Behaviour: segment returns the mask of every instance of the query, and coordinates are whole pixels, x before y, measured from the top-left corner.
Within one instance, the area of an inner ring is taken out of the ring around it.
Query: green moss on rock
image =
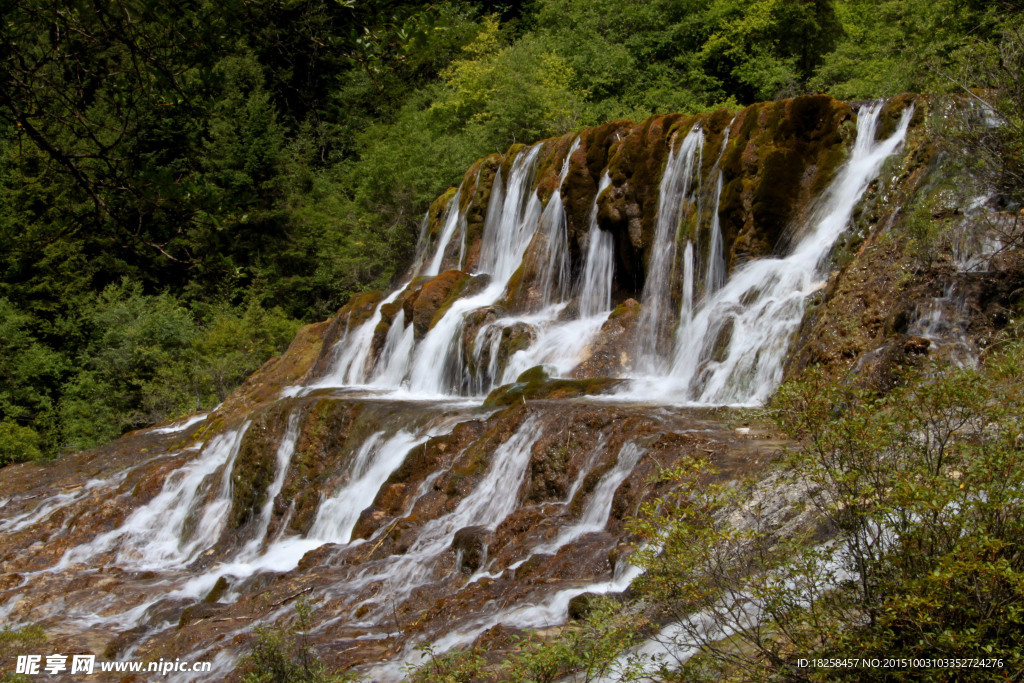
[[[292,405],[292,401],[280,401],[253,417],[250,425],[244,435],[232,468],[231,479],[231,508],[229,522],[231,529],[238,529],[255,516],[265,501],[267,489],[274,477],[276,465],[276,447],[283,435]]]
[[[536,379],[522,383],[518,382],[493,389],[484,402],[484,407],[497,407],[511,405],[529,400],[574,398],[582,396],[606,394],[623,383],[621,379],[604,377],[589,379]]]

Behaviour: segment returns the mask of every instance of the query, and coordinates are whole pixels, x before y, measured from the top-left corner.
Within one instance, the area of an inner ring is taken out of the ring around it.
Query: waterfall
[[[683,285],[682,300],[679,324],[681,328],[687,327],[692,319],[694,302],[694,266],[693,245],[691,241],[687,240],[683,256]]]
[[[318,386],[334,386],[361,385],[366,383],[372,360],[371,356],[372,352],[374,331],[382,319],[381,306],[393,302],[405,287],[400,287],[379,303],[370,317],[353,331],[347,331],[335,345],[333,351],[335,357],[328,375],[318,382]]]
[[[508,282],[521,262],[524,253],[537,228],[541,211],[540,201],[531,186],[540,145],[536,145],[515,159],[510,172],[507,191],[502,194],[493,191],[486,217],[478,271],[492,276],[485,290],[475,295],[458,299],[419,344],[409,378],[409,388],[414,394],[430,396],[458,394],[469,384],[462,355],[461,334],[465,317],[471,311],[494,304],[506,290]]]
[[[420,223],[416,248],[414,257],[413,266],[411,270],[414,276],[419,274],[425,261],[429,238],[428,229],[429,231],[430,215],[428,210],[424,215]]]
[[[519,266],[524,252],[535,232],[540,214],[540,201],[532,187],[536,161],[542,146],[538,144],[531,147],[527,152],[516,157],[510,172],[508,185],[499,211],[491,211],[495,206],[494,196],[486,218],[478,271],[490,274],[493,280],[504,285]]]
[[[241,428],[223,433],[211,441],[194,460],[172,473],[166,480],[160,493],[146,505],[134,511],[118,528],[99,535],[89,543],[71,548],[53,569],[60,570],[104,553],[116,552],[118,566],[140,569],[182,567],[191,562],[198,554],[213,545],[225,525],[230,503],[232,466],[249,423],[245,423]]]
[[[706,413],[679,404],[757,404],[774,390],[809,296],[825,283],[829,257],[863,193],[904,139],[912,112],[907,109],[892,135],[878,140],[880,106],[860,111],[854,146],[825,191],[805,211],[786,253],[739,265],[730,275],[720,217],[729,131],[706,151],[701,127],[680,130],[669,145],[653,223],[644,248],[644,281],[624,277],[629,254],[614,251],[636,236],[602,230],[597,223],[598,198],[632,169],[621,159],[627,140],[586,136],[590,162],[604,154],[613,160],[605,170],[569,164],[581,141],[539,143],[501,161],[485,208],[465,199],[485,196],[464,182],[438,214],[424,218],[411,277],[372,306],[352,311],[328,357],[326,373],[282,390],[284,404],[267,397],[277,379],[273,365],[197,429],[193,420],[133,434],[114,447],[103,447],[47,467],[38,484],[28,480],[35,464],[7,468],[0,518],[8,580],[0,589],[0,617],[12,624],[38,623],[68,642],[127,643],[119,658],[165,652],[221,662],[225,676],[255,628],[279,624],[306,593],[318,611],[308,635],[322,652],[356,669],[391,660],[368,673],[372,680],[398,680],[418,643],[431,642],[435,652],[470,642],[492,627],[541,628],[564,623],[569,599],[584,592],[624,591],[639,570],[618,558],[628,535],[623,519],[660,492],[642,475],[690,451],[729,455],[755,448]],[[906,330],[951,354],[967,351],[968,302],[953,291],[919,304]],[[499,408],[481,406],[480,396],[539,365],[553,378],[580,377],[582,382],[550,382],[548,400],[525,399]],[[611,384],[602,378],[631,364],[637,369],[618,397],[562,399],[566,392]],[[449,266],[466,267],[472,253],[475,271],[449,294],[446,279],[429,280]],[[553,151],[570,147],[546,206],[537,191],[554,183]],[[316,350],[298,343],[282,361],[301,369]],[[646,202],[605,194],[615,210],[648,210]],[[962,252],[964,267],[983,268],[984,244]],[[414,326],[404,302],[432,315],[430,328]],[[641,313],[626,305],[610,316],[615,296],[641,298]],[[177,626],[197,616],[205,622],[186,640]],[[595,201],[573,206],[572,197],[586,196],[598,179]],[[229,523],[235,511],[248,515],[237,529]],[[580,243],[570,256],[569,226]],[[483,559],[466,562],[471,547]],[[701,164],[718,151],[710,170]]]
[[[464,232],[464,220],[459,209],[461,190],[457,190],[446,206],[443,221],[443,226],[436,251],[430,264],[421,274],[428,276],[434,276],[439,273],[445,257],[447,249],[454,235],[461,225]],[[461,248],[460,250],[460,261],[461,259]]]
[[[385,432],[376,432],[362,443],[353,458],[345,482],[334,495],[322,502],[307,537],[327,542],[346,543],[351,542],[351,533],[361,512],[368,507],[387,478],[404,460],[411,449],[426,442],[427,435],[416,435],[402,429],[393,436],[382,441]]]
[[[388,388],[398,387],[409,370],[415,346],[415,332],[412,325],[406,325],[404,308],[396,314],[389,329],[378,363],[373,385]]]
[[[286,429],[275,454],[275,477],[267,489],[264,502],[261,508],[255,533],[253,537],[241,552],[239,557],[249,560],[257,557],[264,544],[271,520],[275,499],[281,491],[292,460],[299,435],[299,429],[302,415],[300,411],[293,411],[289,417]]]
[[[586,318],[608,312],[611,308],[611,293],[614,264],[613,239],[611,234],[599,228],[597,223],[598,199],[603,191],[611,184],[611,179],[606,170],[601,178],[590,215],[588,235],[588,247],[584,271],[580,286],[579,300],[580,316]]]
[[[680,327],[671,369],[671,382],[649,383],[662,386],[661,391],[684,392],[686,398],[699,403],[728,404],[751,404],[763,401],[779,383],[790,338],[802,319],[806,296],[823,285],[825,261],[835,242],[846,229],[855,206],[871,181],[878,175],[884,162],[903,143],[913,110],[905,110],[896,131],[883,141],[875,141],[881,105],[874,105],[862,111],[857,121],[857,137],[851,156],[813,208],[802,238],[789,255],[783,258],[764,258],[746,264],[735,272],[722,288],[705,299],[690,325]]]
[[[721,232],[719,214],[720,201],[723,187],[723,175],[720,169],[717,173],[715,189],[715,199],[711,216],[711,230],[710,243],[705,282],[705,297],[709,296],[722,287],[726,279],[726,268],[723,239]]]
[[[750,261],[728,277],[719,212],[724,180],[722,166],[731,131],[728,125],[707,179],[701,177],[705,133],[697,124],[671,145],[659,189],[657,213],[650,245],[645,248],[647,266],[641,296],[642,307],[633,334],[635,379],[662,377],[655,390],[671,393],[672,399],[708,403],[755,403],[764,399],[778,382],[789,338],[802,316],[805,295],[821,284],[821,263],[846,225],[860,195],[905,134],[908,113],[896,134],[885,141],[873,141],[880,108],[873,105],[860,114],[856,141],[849,159],[796,232],[799,238],[788,256]],[[383,318],[380,306],[364,323],[349,330],[335,348],[331,371],[319,386],[371,386],[429,397],[487,393],[495,384],[512,382],[522,371],[541,364],[560,377],[570,374],[585,355],[610,309],[615,257],[613,236],[597,225],[597,198],[612,182],[605,168],[590,213],[583,262],[572,291],[578,306],[567,310],[570,277],[566,217],[561,194],[578,138],[561,164],[557,190],[543,208],[533,183],[542,144],[524,149],[511,161],[506,182],[500,169],[496,172],[484,221],[476,277],[488,276],[468,294],[452,301],[419,342],[403,311],[396,313],[377,359],[372,358],[375,331]],[[423,273],[437,274],[460,228],[465,242],[466,219],[459,208],[460,188],[447,203],[438,241]],[[524,259],[534,264],[532,314],[513,316],[504,309],[512,277],[523,277]],[[487,321],[473,333],[472,358],[464,358],[464,327],[468,314],[488,308]],[[508,359],[501,355],[511,334],[519,347]],[[397,300],[403,286],[386,297],[380,305]]]
[[[653,373],[665,368],[667,355],[665,332],[671,328],[669,317],[672,277],[675,267],[677,234],[682,220],[695,201],[694,185],[699,186],[699,174],[704,137],[703,131],[695,125],[684,138],[677,153],[671,149],[659,190],[659,201],[654,238],[649,250],[648,265],[641,300],[643,306],[636,330],[636,348],[637,366],[644,371]]]
[[[719,153],[711,172],[716,178],[714,194],[715,198],[711,215],[710,241],[707,262],[705,272],[705,296],[709,296],[723,285],[727,276],[723,240],[721,232],[719,213],[720,203],[723,186],[723,174],[720,167],[729,143],[731,128],[735,119],[734,117],[724,129],[722,145]]]
[[[561,194],[561,187],[569,173],[571,156],[581,144],[578,136],[571,146],[564,160],[559,177],[557,191],[550,197],[541,217],[541,229],[548,258],[541,279],[541,290],[543,294],[542,305],[546,307],[563,301],[568,298],[571,278],[568,248],[568,237],[566,229],[566,217]]]

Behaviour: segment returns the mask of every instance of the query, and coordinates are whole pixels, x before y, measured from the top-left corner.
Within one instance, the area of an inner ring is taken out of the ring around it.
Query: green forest
[[[477,157],[616,118],[638,120],[659,112],[696,112],[819,91],[848,100],[869,100],[903,92],[958,93],[996,103],[1007,122],[1000,157],[1010,178],[1021,167],[1021,2],[970,0],[658,0],[647,2],[544,0],[520,3],[353,0],[188,0],[182,2],[5,0],[0,17],[0,463],[44,459],[107,442],[125,432],[214,406],[249,374],[288,344],[299,325],[327,318],[355,292],[384,287],[408,267],[423,214],[431,200],[458,179]]]

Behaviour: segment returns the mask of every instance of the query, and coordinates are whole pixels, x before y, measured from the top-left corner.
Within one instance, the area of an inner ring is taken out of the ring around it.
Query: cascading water
[[[723,186],[723,175],[720,169],[717,173],[714,195],[715,199],[712,213],[709,257],[705,280],[705,297],[710,296],[724,285],[727,276],[723,240],[721,230],[719,212],[720,202]]]
[[[560,190],[561,186],[569,172],[571,157],[580,145],[580,139],[576,138],[569,150],[563,163],[558,182],[559,191],[551,196],[541,216],[541,231],[547,256],[546,265],[541,278],[542,304],[544,308],[563,301],[568,297],[571,284],[571,277],[566,226],[566,217]]]
[[[64,556],[54,569],[61,569],[104,553],[115,552],[119,566],[146,569],[185,566],[216,541],[225,522],[226,513],[230,506],[231,470],[248,424],[238,429],[221,434],[203,449],[201,455],[189,464],[174,472],[167,480],[161,492],[147,505],[137,510],[118,528],[100,535],[89,544],[75,547]]]
[[[714,201],[711,216],[709,251],[704,279],[704,297],[710,296],[724,285],[727,275],[723,241],[719,213],[723,184],[723,173],[721,169],[721,163],[727,149],[732,125],[735,118],[724,129],[722,146],[711,172],[715,177]]]
[[[612,236],[609,232],[599,229],[597,221],[598,197],[612,183],[607,171],[602,176],[591,213],[588,235],[588,248],[585,267],[580,289],[579,300],[580,316],[586,318],[611,311],[611,292],[613,280],[614,257]]]
[[[402,430],[390,438],[382,441],[383,433],[378,432],[363,442],[353,459],[350,471],[346,474],[346,483],[331,497],[321,503],[315,520],[309,532],[309,537],[329,542],[346,543],[351,542],[351,533],[361,512],[373,502],[373,498],[387,478],[403,461],[410,450],[426,441],[427,435],[418,436]]]
[[[723,288],[707,299],[691,321],[678,329],[670,383],[657,383],[662,389],[694,402],[724,404],[756,403],[764,400],[779,383],[790,337],[802,318],[806,296],[823,285],[824,261],[838,238],[846,229],[855,206],[869,184],[879,173],[884,162],[903,143],[913,110],[905,110],[896,131],[886,139],[876,142],[875,138],[881,107],[877,105],[866,109],[858,119],[856,140],[851,156],[811,213],[806,234],[786,258],[764,258],[745,265],[734,273]]]
[[[694,302],[694,267],[693,244],[691,241],[687,240],[683,256],[683,281],[682,302],[680,314],[680,326],[688,326],[692,318]]]
[[[699,188],[699,174],[704,137],[703,131],[695,126],[684,138],[678,151],[671,149],[660,187],[657,219],[641,301],[643,308],[636,329],[636,345],[637,367],[643,372],[657,372],[664,368],[667,356],[666,333],[670,328],[671,317],[669,313],[671,282],[675,268],[677,235],[681,223],[688,211],[694,208]]]
[[[485,393],[540,364],[556,377],[569,377],[612,325],[613,290],[624,299],[612,232],[598,224],[597,203],[576,212],[570,236],[570,171],[593,173],[573,142],[545,207],[534,181],[547,163],[542,143],[524,150],[496,171],[479,242],[469,247],[465,198],[477,193],[467,181],[449,200],[431,243],[429,219],[424,221],[413,276],[347,329],[331,351],[329,371],[281,395],[290,396],[271,432],[258,419],[237,417],[203,444],[169,446],[152,467],[165,469],[141,483],[132,467],[66,489],[37,506],[17,491],[4,492],[0,530],[17,538],[67,514],[69,535],[89,516],[81,510],[99,490],[128,509],[121,517],[111,511],[98,531],[19,575],[27,581],[66,582],[65,571],[107,579],[97,567],[114,566],[123,598],[101,595],[72,614],[81,624],[141,634],[136,641],[177,629],[182,607],[206,598],[222,578],[232,587],[214,604],[227,624],[202,642],[230,669],[234,639],[289,612],[291,599],[309,589],[327,614],[312,632],[375,652],[358,662],[390,662],[369,671],[375,680],[398,680],[416,645],[431,640],[436,651],[470,642],[491,626],[538,627],[564,622],[568,600],[581,593],[624,590],[637,571],[625,562],[609,565],[609,552],[623,536],[621,517],[640,504],[644,464],[678,450],[668,438],[660,454],[658,434],[703,433],[667,408],[650,414],[629,400],[711,403],[756,403],[777,385],[790,339],[803,314],[805,297],[824,282],[826,259],[865,189],[906,134],[911,112],[905,112],[892,136],[875,141],[880,115],[877,105],[861,112],[851,156],[813,208],[789,255],[747,262],[728,277],[719,212],[728,126],[715,165],[702,177],[705,134],[698,125],[673,144],[663,175],[635,331],[615,353],[635,356],[639,375],[616,401],[545,405],[523,400],[501,411],[456,398]],[[391,306],[452,264],[474,269],[459,291],[418,331],[407,307]],[[259,493],[244,524],[230,526],[246,467],[258,467]],[[464,529],[474,530],[483,547],[481,565],[466,569],[454,537]],[[913,331],[929,334],[943,317],[922,307]],[[0,613],[23,619],[17,598],[4,592]],[[187,423],[150,432],[171,442],[195,425]],[[529,578],[537,566],[554,567],[558,584]],[[601,173],[596,197],[609,188],[615,169],[611,162]],[[448,631],[422,625],[439,615],[458,620]],[[262,438],[266,452],[257,459],[242,446]],[[454,615],[446,597],[458,601],[466,616]],[[303,582],[315,570],[319,583]]]
[[[448,204],[445,210],[443,226],[435,255],[428,266],[423,270],[422,274],[428,276],[434,276],[438,274],[444,260],[448,246],[463,221],[459,209],[460,192],[458,190]]]

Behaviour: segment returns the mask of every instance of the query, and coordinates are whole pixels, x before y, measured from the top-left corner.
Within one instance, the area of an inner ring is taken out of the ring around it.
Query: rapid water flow
[[[905,110],[894,133],[884,140],[875,141],[881,106],[876,105],[863,110],[858,119],[856,141],[849,159],[812,210],[802,237],[787,257],[758,259],[737,269],[722,288],[706,298],[691,320],[684,320],[678,327],[668,382],[661,378],[639,383],[645,396],[658,395],[707,404],[755,404],[766,399],[780,381],[790,338],[802,319],[806,297],[824,284],[826,259],[837,239],[847,228],[855,206],[888,157],[903,143],[913,110]]]
[[[698,127],[694,127],[684,138],[678,151],[671,149],[659,190],[659,204],[654,237],[641,299],[643,306],[636,330],[636,366],[643,372],[658,372],[664,369],[669,350],[667,334],[670,328],[671,280],[676,267],[676,244],[680,225],[689,212],[695,210],[700,181],[699,174],[705,133]]]

